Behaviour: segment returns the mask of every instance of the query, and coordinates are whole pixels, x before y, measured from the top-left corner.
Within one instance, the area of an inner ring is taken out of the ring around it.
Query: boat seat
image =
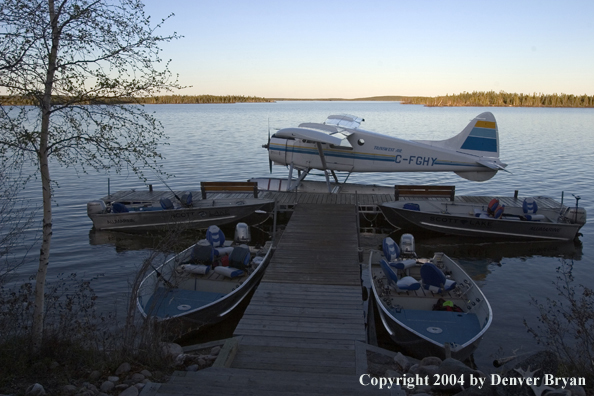
[[[186,208],[188,208],[192,207],[193,201],[192,196],[192,192],[190,191],[185,191],[181,196],[180,201],[182,206]]]
[[[400,270],[404,270],[410,268],[416,264],[416,259],[409,259],[405,260],[399,259],[400,255],[400,249],[398,245],[391,237],[388,237],[383,240],[382,247],[384,255],[390,267]]]
[[[229,267],[228,267],[219,266],[215,267],[214,272],[229,278],[233,278],[240,277],[245,275],[245,272],[242,270],[237,268]]]
[[[195,264],[212,265],[214,258],[214,248],[208,241],[204,240],[197,243],[193,248],[191,252],[189,263]]]
[[[396,273],[388,264],[385,259],[381,259],[380,264],[385,275],[389,286],[395,289],[397,292],[402,291],[409,291],[416,290],[420,289],[421,285],[417,280],[410,276],[406,276],[399,279]]]
[[[241,269],[249,267],[251,257],[249,247],[246,245],[241,245],[233,248],[233,250],[229,256],[229,267],[233,267]]]
[[[481,218],[490,218],[490,217],[487,212],[484,211],[480,209],[475,208],[474,211],[474,217]]]
[[[447,279],[445,275],[435,264],[427,262],[428,263],[423,264],[420,271],[421,273],[421,278],[423,285],[424,289],[440,293],[443,291],[450,291],[456,287],[456,282],[452,280]]]
[[[525,219],[529,221],[541,221],[546,220],[546,216],[541,214],[537,214],[538,208],[536,201],[532,198],[525,198],[523,202],[522,207]]]
[[[399,256],[400,258],[400,250],[398,245],[391,237],[387,237],[383,240],[382,245],[382,249],[385,257],[388,262],[395,261]]]
[[[525,214],[524,217],[526,220],[531,221],[543,221],[547,220],[547,217],[543,215],[537,214]]]
[[[118,202],[114,202],[112,205],[112,213],[128,213],[129,211],[127,207],[123,204]]]
[[[161,198],[160,200],[160,204],[162,208],[162,209],[167,210],[175,209],[172,201],[168,198]]]
[[[206,238],[210,243],[213,247],[220,247],[224,245],[225,240],[225,236],[218,226],[214,225],[211,225],[207,230],[206,234]]]
[[[522,205],[524,215],[525,214],[536,214],[538,210],[538,206],[536,202],[533,198],[525,198]]]

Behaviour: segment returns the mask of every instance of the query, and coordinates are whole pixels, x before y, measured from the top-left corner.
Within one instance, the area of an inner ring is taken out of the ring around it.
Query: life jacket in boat
[[[456,305],[450,300],[444,300],[443,298],[439,298],[435,305],[434,303],[433,310],[436,311],[442,311],[459,312],[463,312],[462,308]]]
[[[492,216],[496,219],[500,219],[502,218],[505,206],[506,205],[499,205]]]
[[[499,206],[499,201],[497,198],[493,198],[489,203],[487,207],[487,214],[492,217]]]

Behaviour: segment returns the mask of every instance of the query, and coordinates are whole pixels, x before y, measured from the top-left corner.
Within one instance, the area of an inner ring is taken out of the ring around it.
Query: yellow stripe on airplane
[[[484,128],[496,129],[496,123],[494,122],[486,121],[482,121],[480,120],[476,122],[475,127]]]

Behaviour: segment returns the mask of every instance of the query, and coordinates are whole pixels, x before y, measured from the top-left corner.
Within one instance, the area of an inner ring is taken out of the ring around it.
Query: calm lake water
[[[594,162],[593,109],[483,108],[428,108],[388,102],[281,102],[275,103],[216,105],[164,105],[146,106],[163,124],[171,140],[162,150],[164,170],[176,176],[166,181],[173,190],[191,189],[198,190],[200,181],[235,180],[269,176],[267,151],[260,146],[266,142],[268,129],[297,125],[302,122],[322,122],[330,114],[352,114],[365,118],[362,128],[408,139],[446,139],[461,131],[472,118],[484,111],[492,111],[497,121],[500,135],[501,157],[511,173],[500,172],[491,180],[480,183],[467,181],[451,173],[384,173],[351,175],[349,182],[390,185],[399,184],[456,184],[456,194],[510,196],[518,189],[521,196],[546,195],[559,199],[564,191],[566,204],[575,204],[572,194],[581,195],[580,206],[585,207],[591,217],[594,212]],[[563,260],[574,263],[574,273],[579,284],[594,285],[594,220],[582,229],[581,246],[570,243],[470,243],[461,238],[416,239],[417,249],[440,250],[458,259],[479,284],[494,309],[494,321],[474,356],[479,368],[487,372],[493,370],[490,364],[494,357],[508,356],[516,350],[528,352],[539,348],[524,328],[523,319],[537,325],[535,309],[529,304],[532,296],[542,302],[546,297],[555,298],[556,269]],[[77,175],[73,169],[54,167],[52,175],[61,185],[55,190],[52,246],[48,279],[56,279],[62,273],[88,278],[104,274],[93,283],[101,305],[109,308],[120,304],[122,312],[135,273],[155,242],[154,238],[95,232],[86,213],[86,202],[107,195],[109,178],[112,191],[131,188],[145,189],[145,185],[133,173]],[[17,274],[23,276],[34,275],[37,266],[36,247]],[[32,186],[24,195],[37,204],[41,199],[40,188]],[[288,171],[283,167],[273,167],[272,177],[286,177]],[[149,182],[159,189],[166,188],[155,175]]]

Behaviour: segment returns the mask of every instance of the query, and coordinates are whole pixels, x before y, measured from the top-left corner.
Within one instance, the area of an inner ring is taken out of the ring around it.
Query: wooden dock
[[[360,347],[366,341],[360,273],[358,258],[356,208],[354,204],[298,204],[280,240],[268,269],[235,331],[237,343],[236,352],[228,367],[214,367],[191,373],[178,373],[169,383],[161,385],[154,395],[197,395],[202,394],[235,395],[325,395],[331,394],[353,395],[377,393],[377,388],[360,386],[359,376],[367,372],[365,349]]]
[[[151,384],[142,391],[141,396],[208,395],[356,395],[382,392],[376,387],[359,385],[360,375],[367,373],[366,340],[357,236],[357,213],[379,213],[379,204],[395,200],[394,194],[379,190],[372,193],[343,192],[336,194],[305,192],[259,191],[259,198],[275,199],[279,211],[293,211],[292,216],[276,246],[276,250],[264,276],[234,333],[221,352],[225,359],[217,359],[213,367],[194,372],[176,372],[169,382],[164,384]],[[480,196],[456,196],[454,202],[487,204],[494,197]],[[560,207],[560,203],[550,198],[539,197],[537,201],[540,207]],[[507,206],[521,205],[521,198],[497,197]],[[224,197],[246,197],[245,193],[211,193],[211,198]],[[443,198],[429,198],[439,200],[450,200]]]

